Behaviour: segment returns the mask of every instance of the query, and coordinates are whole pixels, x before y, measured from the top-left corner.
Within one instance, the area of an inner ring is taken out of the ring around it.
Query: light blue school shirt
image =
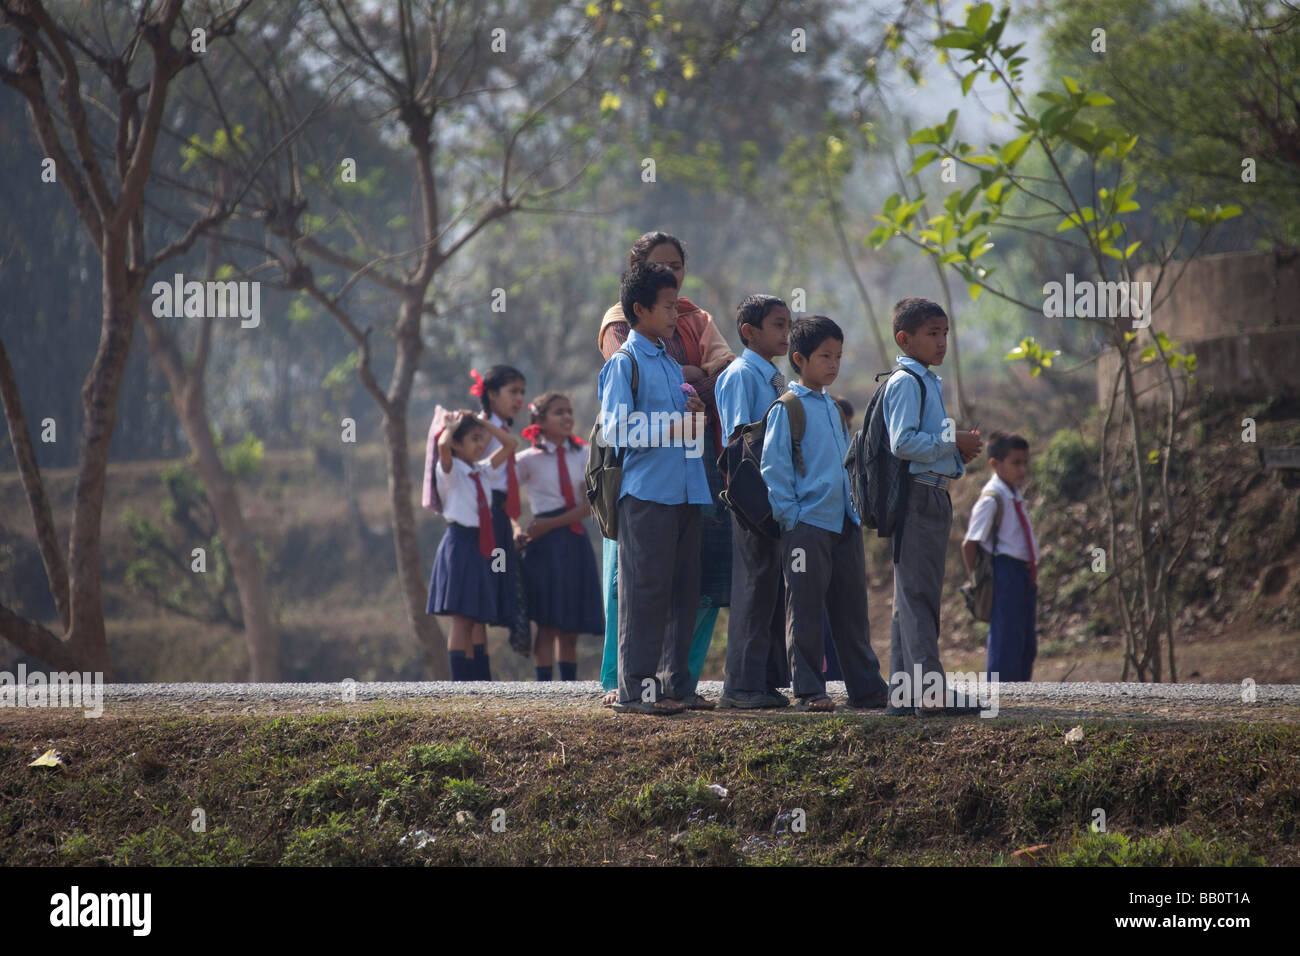
[[[814,392],[796,381],[788,387],[801,398],[807,423],[800,447],[806,468],[802,476],[794,466],[788,413],[784,405],[776,405],[768,416],[761,463],[761,474],[768,488],[768,495],[774,518],[783,531],[791,531],[799,521],[837,533],[841,532],[846,516],[855,524],[861,524],[852,504],[848,475],[843,463],[847,450],[848,440],[838,406],[823,390]]]
[[[715,396],[722,428],[724,441],[730,438],[736,427],[761,420],[769,405],[780,396],[770,382],[778,370],[772,363],[747,347],[736,361],[731,362],[718,377],[715,386]]]
[[[619,449],[619,430],[631,411],[641,413],[645,424],[641,435],[658,437],[661,427],[651,427],[650,414],[657,411],[685,413],[686,395],[680,390],[684,380],[680,366],[662,346],[632,328],[624,346],[635,353],[638,370],[638,387],[634,405],[631,384],[631,359],[625,354],[615,353],[600,370],[598,381],[603,431],[606,443]],[[676,446],[649,447],[643,442],[627,445],[620,496],[631,495],[639,499],[668,505],[687,504],[708,505],[711,501],[702,457],[687,458],[689,448],[680,440]],[[635,426],[627,425],[626,439],[637,438]],[[707,439],[702,436],[699,442],[707,455]]]
[[[896,372],[888,379],[883,400],[883,409],[892,452],[897,458],[909,460],[911,473],[931,472],[955,478],[964,475],[964,467],[955,442],[945,442],[941,438],[947,416],[943,401],[941,379],[935,372],[909,356],[897,356],[898,366],[908,368],[920,375],[927,389],[923,421],[918,430],[918,415],[920,411],[920,392],[912,376]]]

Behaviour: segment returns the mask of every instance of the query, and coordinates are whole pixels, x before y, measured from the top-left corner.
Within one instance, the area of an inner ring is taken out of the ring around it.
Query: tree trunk
[[[82,390],[84,421],[80,445],[69,553],[70,630],[69,639],[74,654],[92,670],[102,672],[106,679],[112,679],[102,602],[101,573],[101,523],[109,450],[116,419],[117,400],[132,340],[136,302],[126,274],[126,245],[123,236],[105,230],[102,259],[103,320],[98,351]]]
[[[174,407],[196,459],[196,468],[229,560],[240,603],[252,682],[272,682],[279,679],[278,636],[272,617],[262,566],[241,506],[237,486],[219,458],[206,408],[205,376],[213,317],[203,318],[192,367],[187,370],[176,342],[143,301],[138,312],[153,354],[168,380]],[[216,271],[216,243],[210,243],[205,276],[211,281]]]
[[[393,373],[383,425],[387,456],[388,483],[394,531],[394,541],[399,581],[410,624],[419,641],[426,665],[434,680],[446,680],[450,677],[445,638],[434,616],[426,613],[427,587],[420,560],[410,477],[409,441],[407,431],[407,413],[411,387],[423,345],[419,333],[421,302],[419,296],[407,296],[403,302],[397,328],[398,353]]]

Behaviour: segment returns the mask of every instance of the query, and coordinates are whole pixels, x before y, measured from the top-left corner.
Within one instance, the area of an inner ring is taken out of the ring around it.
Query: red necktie
[[[491,558],[495,547],[495,540],[490,507],[478,474],[472,472],[470,477],[474,484],[477,492],[479,549],[484,558]]]
[[[505,509],[508,516],[513,520],[517,520],[521,514],[520,494],[515,465],[515,457],[513,453],[508,457],[506,464],[507,474],[507,495]]]
[[[556,445],[556,455],[558,474],[560,486],[566,505],[566,510],[572,510],[576,505],[575,499],[565,459],[565,449],[564,444]],[[576,534],[583,534],[583,528],[581,522],[573,522],[567,527]]]
[[[1034,552],[1033,540],[1030,531],[1028,521],[1019,499],[1012,499],[1014,504],[1021,527],[1025,537],[1030,557],[1029,561],[1031,577],[1031,581],[1036,587],[1036,556]]]

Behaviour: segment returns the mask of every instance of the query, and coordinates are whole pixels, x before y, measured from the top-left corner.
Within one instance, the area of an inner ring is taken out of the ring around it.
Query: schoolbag
[[[777,403],[785,405],[790,422],[793,461],[799,474],[806,473],[800,444],[806,429],[806,412],[797,393],[788,390],[771,403],[761,419],[755,422],[737,426],[716,464],[725,485],[719,497],[746,530],[766,537],[780,539],[781,530],[772,514],[767,488],[761,474],[761,460],[768,416]],[[847,434],[848,427],[843,410],[839,409],[843,428]]]
[[[589,456],[585,474],[586,494],[603,537],[616,541],[618,528],[617,505],[620,497],[624,462],[627,448],[619,449],[606,443],[600,433],[601,424],[599,417],[591,431],[589,443]],[[634,406],[636,401],[639,384],[639,370],[637,361],[628,348],[622,347],[614,354],[623,353],[631,359],[631,388]]]
[[[436,405],[427,436],[425,467],[422,488],[422,506],[441,515],[444,507],[436,486],[435,473],[439,458],[437,446],[438,438],[445,426],[445,422],[450,412],[440,405]]]
[[[901,548],[901,534],[910,485],[910,463],[892,454],[884,410],[884,394],[889,382],[887,377],[883,384],[879,384],[866,410],[863,428],[855,434],[845,458],[845,466],[849,474],[853,503],[865,525],[876,530],[879,537],[894,537],[894,562],[898,560]],[[923,420],[926,389],[920,376],[903,365],[896,369],[876,374],[875,381],[901,370],[916,380],[921,392],[920,415],[917,428]]]
[[[995,489],[984,489],[979,498],[993,497],[996,501],[995,512],[992,524],[992,551],[977,547],[973,573],[970,581],[960,587],[960,591],[968,608],[976,621],[989,622],[991,618],[991,608],[993,597],[993,558],[997,552],[997,543],[1001,521],[1002,509],[1002,498]]]

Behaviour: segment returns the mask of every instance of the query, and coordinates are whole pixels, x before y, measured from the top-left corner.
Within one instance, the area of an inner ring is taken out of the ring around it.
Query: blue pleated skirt
[[[494,574],[491,569],[491,560],[480,553],[478,545],[478,529],[449,522],[437,549],[430,581],[426,613],[438,615],[460,615],[479,622],[491,622],[497,619],[500,574]]]
[[[513,628],[523,623],[526,627],[526,613],[523,607],[522,598],[524,590],[520,570],[520,555],[515,546],[512,522],[505,510],[506,493],[495,489],[491,494],[491,511],[496,545],[505,551],[505,572],[493,575],[497,596],[496,600],[497,616],[490,622],[496,626]]]
[[[599,573],[592,545],[585,529],[580,536],[564,525],[529,543],[522,556],[529,617],[541,627],[554,627],[562,631],[583,634],[603,634],[605,629]],[[551,517],[563,513],[564,508],[536,516]]]

